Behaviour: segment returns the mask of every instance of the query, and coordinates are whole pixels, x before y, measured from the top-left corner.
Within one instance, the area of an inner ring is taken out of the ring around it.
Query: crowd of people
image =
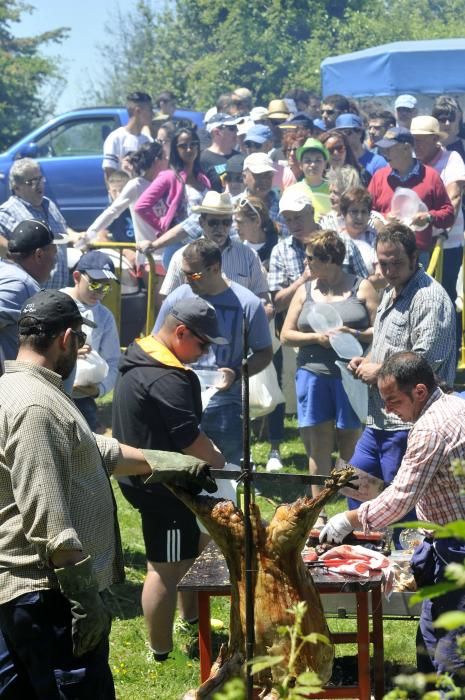
[[[102,474],[116,474],[123,496],[140,512],[147,564],[142,603],[153,658],[162,664],[172,651],[176,608],[187,627],[197,623],[196,601],[186,594],[176,597],[176,585],[207,541],[192,514],[162,483],[213,487],[197,459],[219,469],[227,462],[239,465],[242,456],[241,371],[245,336],[251,378],[272,365],[282,387],[288,348],[294,348],[295,401],[299,432],[308,456],[310,473],[329,474],[335,448],[343,459],[384,482],[385,492],[371,503],[348,502],[350,510],[331,519],[321,512],[322,537],[336,542],[357,526],[369,529],[416,517],[445,524],[452,518],[465,518],[465,504],[459,478],[447,471],[448,459],[465,457],[460,400],[446,395],[453,388],[462,328],[455,306],[464,242],[463,192],[465,171],[461,107],[451,96],[436,97],[431,114],[418,114],[414,95],[397,96],[392,109],[364,113],[354,100],[336,94],[321,98],[299,87],[260,107],[246,87],[220,96],[200,127],[175,119],[176,97],[167,90],[154,99],[142,91],[127,95],[128,123],[107,135],[103,149],[103,174],[109,191],[109,205],[84,233],[71,231],[53,201],[45,196],[45,182],[39,163],[27,157],[15,162],[10,173],[11,196],[0,208],[0,358],[0,418],[5,429],[1,438],[0,559],[5,584],[0,599],[0,697],[17,697],[18,687],[39,698],[66,698],[70,672],[84,697],[115,698],[108,666],[109,619],[104,612],[104,590],[119,577],[120,540],[111,495]],[[106,251],[86,249],[110,240],[137,245],[123,252],[132,275],[147,284],[150,255],[156,267],[156,324],[150,335],[136,339],[121,355],[115,320],[102,301],[122,275]],[[444,636],[432,624],[442,610],[465,606],[463,596],[447,597],[423,611],[418,642],[419,669],[434,672],[448,671],[463,683],[463,665],[454,650],[455,632]],[[360,342],[361,352],[345,362],[354,379],[369,390],[365,426],[343,387],[334,332]],[[285,405],[281,401],[265,420],[270,449],[266,471],[281,471]],[[463,544],[451,539],[439,551],[432,545],[429,556],[443,564],[432,568],[430,583],[444,579],[444,562],[463,560]],[[113,390],[113,439],[98,438],[96,399]],[[426,272],[436,242],[445,248],[442,285]],[[219,372],[215,390],[203,403],[195,369]],[[83,381],[83,365],[93,353],[107,367],[101,378]],[[313,326],[316,313],[337,312],[342,324],[328,332]],[[18,621],[35,626],[49,643],[40,645],[22,632]],[[171,461],[153,457],[150,469],[140,449],[171,453]],[[109,515],[99,548],[92,541],[105,510]],[[47,497],[40,488],[44,479],[57,484]],[[71,243],[79,258],[67,269]],[[93,615],[101,622],[87,630],[84,621]],[[42,620],[55,605],[57,621]],[[68,634],[64,653],[57,640]],[[429,484],[438,502],[424,492]],[[448,486],[441,501],[441,479]]]

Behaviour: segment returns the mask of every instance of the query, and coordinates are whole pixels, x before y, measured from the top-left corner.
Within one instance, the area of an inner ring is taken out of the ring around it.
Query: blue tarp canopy
[[[323,95],[338,93],[353,97],[364,97],[382,95],[395,95],[403,93],[454,94],[465,92],[465,38],[396,42],[374,47],[362,51],[326,58],[321,65]]]

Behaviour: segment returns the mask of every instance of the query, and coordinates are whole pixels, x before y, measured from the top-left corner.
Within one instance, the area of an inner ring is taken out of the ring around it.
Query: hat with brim
[[[298,112],[291,116],[283,123],[279,125],[279,129],[285,130],[288,129],[295,129],[299,127],[305,128],[309,130],[313,130],[313,121],[311,117],[307,113],[303,112]]]
[[[188,298],[177,301],[169,311],[169,314],[179,321],[201,338],[209,342],[219,345],[224,345],[229,344],[229,340],[220,335],[217,316],[215,308],[210,304],[200,297],[195,296],[192,298]]]
[[[413,118],[410,127],[410,131],[414,136],[419,135],[434,135],[439,139],[443,139],[447,137],[446,133],[441,131],[440,128],[439,121],[435,118],[431,116],[419,116]]]
[[[268,106],[267,118],[273,120],[286,120],[289,118],[290,114],[289,110],[285,101],[281,99],[277,99],[275,100],[271,100]]]
[[[308,138],[302,146],[297,149],[296,154],[297,160],[300,162],[302,159],[305,152],[312,150],[319,151],[324,157],[326,161],[329,161],[329,153],[326,147],[318,139]]]
[[[19,329],[21,334],[34,334],[45,330],[66,328],[76,324],[83,324],[93,328],[97,328],[97,324],[81,315],[78,306],[72,297],[67,294],[57,290],[51,289],[47,290],[42,290],[28,299],[22,307],[19,319]],[[21,327],[26,319],[34,321],[34,324]]]
[[[68,235],[62,235],[55,237],[51,230],[43,222],[33,219],[29,219],[21,222],[15,227],[8,241],[8,249],[10,253],[31,253],[40,248],[43,248],[51,244],[60,245],[67,245],[70,239]]]
[[[192,206],[192,210],[197,213],[204,214],[229,215],[233,215],[233,203],[230,194],[225,192],[219,193],[210,189],[206,194],[201,204]]]
[[[265,153],[261,152],[257,152],[251,154],[245,158],[243,166],[243,171],[248,170],[254,174],[259,174],[267,172],[276,172],[272,159]]]
[[[82,255],[77,264],[75,269],[80,272],[86,273],[92,280],[114,280],[119,281],[115,273],[115,267],[111,258],[106,254],[100,251],[96,250]]]
[[[279,203],[279,213],[288,212],[301,212],[305,207],[309,206],[313,208],[313,203],[309,196],[300,190],[301,189],[295,190],[293,185],[284,191]]]
[[[384,149],[388,149],[400,143],[406,143],[413,146],[414,141],[412,133],[404,127],[395,127],[387,130],[384,135],[383,139],[375,143],[375,146]]]

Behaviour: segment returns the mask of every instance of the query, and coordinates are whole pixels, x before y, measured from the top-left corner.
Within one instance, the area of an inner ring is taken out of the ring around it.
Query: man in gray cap
[[[115,692],[108,660],[111,615],[106,605],[108,587],[124,579],[123,555],[109,475],[137,474],[154,482],[161,481],[185,488],[215,490],[205,462],[180,456],[176,463],[166,462],[166,454],[147,455],[152,467],[140,450],[111,438],[92,434],[84,419],[63,389],[63,381],[72,371],[79,350],[87,338],[81,326],[94,326],[93,322],[81,316],[75,301],[68,295],[55,290],[44,290],[27,299],[19,319],[19,344],[18,361],[9,361],[0,382],[0,470],[1,478],[0,501],[0,581],[0,697],[5,698],[45,698],[50,699],[93,698],[114,700]]]
[[[137,340],[129,346],[121,361],[113,401],[113,436],[134,447],[163,450],[190,455],[206,461],[213,467],[222,467],[225,461],[223,455],[200,428],[202,409],[200,386],[197,376],[186,364],[195,362],[206,352],[211,344],[225,345],[229,342],[220,335],[215,309],[200,297],[179,300],[171,309],[160,328],[153,334]],[[142,605],[154,658],[160,662],[167,659],[173,645],[172,632],[177,599],[176,585],[204,546],[194,515],[170,492],[161,485],[146,486],[139,477],[119,480],[123,494],[130,503],[140,511],[147,559],[147,573],[142,594]],[[182,593],[178,600],[181,618],[188,623],[196,623],[198,615],[195,595]]]
[[[42,222],[30,219],[22,221],[14,229],[8,242],[8,258],[0,261],[0,361],[2,365],[5,360],[12,360],[16,358],[18,347],[18,339],[17,324],[21,309],[25,301],[34,294],[48,281],[51,272],[55,266],[57,257],[57,245],[65,245],[69,241],[67,236],[55,239],[50,229]]]

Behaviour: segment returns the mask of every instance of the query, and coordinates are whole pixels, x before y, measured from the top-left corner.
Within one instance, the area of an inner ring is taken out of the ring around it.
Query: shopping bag
[[[267,367],[249,379],[249,405],[251,418],[257,418],[271,413],[279,403],[284,403],[285,399],[278,382],[277,375],[274,365],[271,362]]]

